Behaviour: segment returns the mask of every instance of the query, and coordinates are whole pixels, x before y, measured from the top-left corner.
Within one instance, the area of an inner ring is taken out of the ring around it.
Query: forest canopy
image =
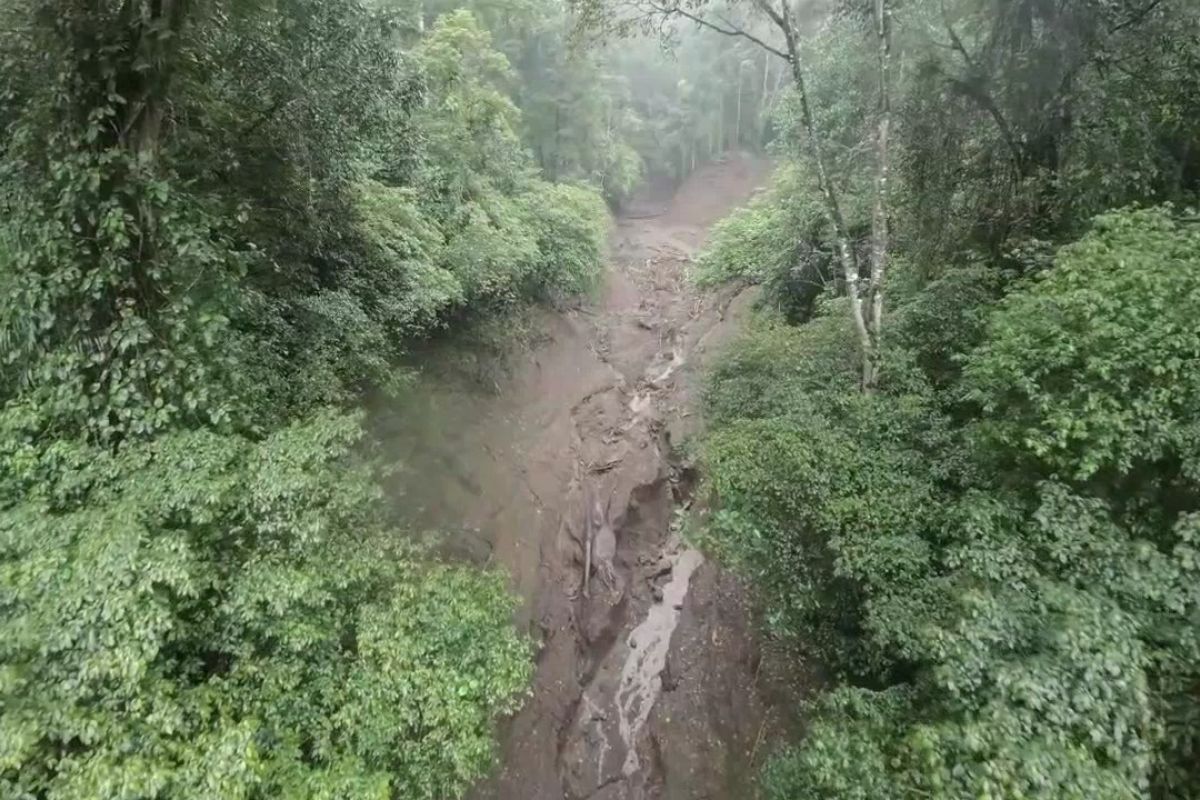
[[[700,284],[759,283],[763,294],[758,318],[708,375],[703,457],[712,509],[705,536],[709,546],[751,578],[774,633],[800,664],[819,664],[831,680],[805,711],[808,732],[767,763],[761,787],[769,798],[1189,798],[1200,792],[1200,554],[1198,546],[1200,401],[1193,388],[1200,360],[1200,160],[1200,16],[1193,4],[961,0],[831,4],[816,26],[789,25],[785,4],[592,6],[600,20],[682,18],[782,51],[796,69],[778,112],[780,166],[768,191],[718,226],[693,275]]]
[[[761,286],[756,317],[703,379],[703,546],[751,581],[767,632],[800,668],[829,676],[798,716],[804,736],[774,744],[753,787],[769,800],[899,798],[1192,799],[1200,794],[1200,7],[1187,0],[701,0],[194,0],[7,0],[0,4],[0,795],[17,798],[458,798],[493,765],[496,720],[520,706],[531,679],[534,642],[512,624],[515,605],[505,574],[445,559],[418,534],[384,479],[396,470],[373,436],[371,403],[401,399],[425,345],[457,334],[500,330],[507,346],[522,308],[571,304],[600,283],[611,219],[645,182],[671,186],[731,150],[767,150],[776,167],[769,187],[717,227],[692,269],[697,285]]]
[[[4,797],[458,797],[492,765],[495,719],[519,706],[530,678],[532,643],[511,624],[515,603],[503,574],[445,560],[411,529],[404,503],[383,495],[384,477],[403,466],[384,458],[372,433],[369,401],[399,403],[417,368],[413,346],[465,331],[487,331],[531,303],[561,304],[598,283],[610,215],[648,174],[675,180],[729,147],[761,140],[771,72],[749,63],[735,104],[728,84],[693,86],[692,72],[727,73],[736,60],[726,46],[663,61],[653,41],[620,51],[578,47],[569,8],[554,0],[410,3],[403,0],[103,0],[11,0],[0,5],[0,789]]]

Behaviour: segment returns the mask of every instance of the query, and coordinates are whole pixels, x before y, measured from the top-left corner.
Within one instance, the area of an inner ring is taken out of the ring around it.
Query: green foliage
[[[819,797],[852,800],[883,800],[904,796],[905,787],[896,783],[893,767],[897,756],[885,746],[895,729],[898,719],[911,712],[911,699],[905,691],[895,689],[880,693],[867,690],[841,687],[825,695],[811,708],[814,718],[807,746],[786,751],[769,762],[763,777],[763,787],[767,797],[792,798]]]
[[[0,119],[5,141],[0,152],[0,212],[5,246],[0,251],[0,347],[0,396],[6,400],[19,391],[24,399],[22,426],[27,434],[54,436],[82,429],[101,441],[148,435],[178,422],[226,425],[235,411],[228,390],[228,367],[221,346],[246,260],[231,241],[236,226],[218,214],[158,156],[158,130],[148,114],[134,115],[120,89],[123,54],[114,46],[99,46],[127,33],[113,10],[66,16],[57,27],[30,24],[21,17],[44,3],[17,3],[4,15],[28,35],[7,37],[0,54]],[[171,45],[148,36],[136,58],[169,59]]]
[[[608,231],[608,216],[602,201],[595,192],[582,187],[538,182],[520,199],[526,224],[534,234],[538,254],[528,279],[537,292],[579,295],[595,286],[599,277],[599,265],[603,262]]]
[[[771,275],[787,271],[791,247],[794,237],[794,228],[781,205],[759,196],[714,226],[708,244],[697,261],[693,278],[698,286],[705,288],[733,281],[761,282]]]
[[[810,177],[793,163],[786,163],[773,175],[770,187],[748,204],[714,226],[708,244],[697,260],[693,280],[702,288],[735,281],[764,284],[765,302],[779,309],[790,321],[803,321],[813,313],[815,301],[826,287],[832,284],[835,267],[828,250],[829,234],[827,217],[814,196],[803,191]]]
[[[880,393],[866,397],[855,390],[851,335],[839,314],[796,328],[760,324],[714,368],[707,396],[711,430],[704,451],[716,507],[707,534],[716,548],[754,576],[774,624],[849,680],[873,689],[838,688],[819,702],[807,740],[772,765],[763,777],[768,797],[1126,798],[1191,796],[1196,788],[1194,724],[1200,713],[1193,689],[1200,674],[1200,563],[1195,521],[1200,502],[1194,465],[1197,408],[1185,370],[1199,350],[1197,316],[1190,308],[1196,246],[1193,227],[1161,209],[1105,215],[1085,238],[1060,250],[1047,273],[1016,283],[1004,301],[993,299],[1006,280],[979,268],[950,271],[918,293],[900,292],[890,319],[895,335]]]
[[[1184,2],[1144,6],[1074,0],[1055,10],[1035,0],[1018,0],[1005,10],[987,0],[958,0],[945,4],[911,4],[902,35],[910,57],[912,82],[902,95],[903,120],[912,127],[904,137],[903,195],[914,247],[941,251],[961,247],[965,240],[996,250],[1034,235],[1041,238],[1074,234],[1097,213],[1147,198],[1178,201],[1195,190],[1191,150],[1197,140],[1196,117],[1183,121],[1195,106],[1196,46],[1200,20],[1194,7]],[[952,30],[960,46],[949,46]]]
[[[949,269],[935,279],[920,284],[908,292],[902,290],[903,280],[916,278],[908,264],[898,263],[893,266],[891,286],[896,309],[890,321],[893,338],[914,355],[918,366],[934,386],[945,389],[960,377],[962,357],[982,343],[986,335],[988,316],[1005,280],[985,264],[976,263]]]
[[[530,274],[539,256],[535,239],[525,226],[516,202],[506,197],[494,197],[485,205],[473,202],[465,203],[456,213],[457,229],[448,242],[442,257],[446,268],[454,272],[464,286],[464,294],[468,302],[483,305],[490,303],[501,305],[513,303],[520,297],[520,289]]]
[[[449,15],[402,53],[407,30],[390,12],[352,0],[185,4],[17,0],[0,13],[0,396],[0,793],[7,797],[457,797],[490,766],[495,716],[513,709],[530,675],[529,644],[511,628],[512,605],[502,576],[439,563],[386,513],[360,416],[344,412],[366,393],[404,380],[395,366],[407,343],[460,319],[590,287],[599,273],[608,216],[596,190],[538,180],[520,139],[521,114],[509,95],[515,74],[484,28],[466,11]]]
[[[712,374],[706,396],[707,417],[714,429],[704,447],[704,460],[720,510],[714,515],[712,536],[718,547],[753,572],[756,587],[768,599],[774,621],[784,631],[804,630],[812,647],[852,670],[877,669],[894,658],[876,647],[884,643],[906,657],[921,613],[929,614],[922,578],[929,569],[929,545],[920,537],[934,522],[932,500],[941,471],[927,464],[928,453],[945,438],[944,424],[920,394],[869,398],[856,392],[858,361],[846,315],[834,312],[801,328],[764,324],[730,351]]]
[[[362,232],[373,250],[380,278],[370,287],[372,299],[379,305],[383,320],[389,328],[412,335],[435,329],[447,310],[465,302],[465,292],[460,278],[442,264],[441,255],[445,237],[435,224],[424,215],[416,191],[371,182],[362,186],[358,207]]]
[[[857,385],[859,366],[848,318],[835,309],[802,327],[793,327],[765,317],[754,321],[752,329],[714,365],[704,397],[706,414],[717,424],[743,418],[751,419],[793,415],[808,408],[807,397],[827,389],[832,393],[845,393]]]
[[[494,186],[502,191],[511,189],[527,167],[517,129],[520,113],[504,90],[513,77],[508,59],[492,47],[491,37],[468,10],[460,10],[439,19],[430,33],[418,46],[415,57],[421,67],[428,93],[418,115],[418,124],[425,136],[425,154],[417,181],[423,190],[433,192],[443,216],[452,216],[456,211],[467,219],[474,213],[468,204]],[[466,203],[468,207],[459,211],[458,205]]]
[[[5,236],[13,245],[0,254],[0,344],[4,352],[0,375],[5,395],[20,390],[30,412],[22,417],[28,435],[54,435],[83,428],[98,439],[148,435],[180,421],[229,422],[228,365],[219,348],[227,330],[232,288],[242,269],[237,253],[228,250],[220,224],[185,193],[176,193],[169,181],[154,179],[130,156],[114,148],[93,154],[62,152],[53,156],[52,180],[28,189],[20,181],[10,181],[5,203],[9,210]],[[99,117],[87,131],[98,133],[105,123]]]
[[[918,451],[899,451],[878,459],[819,416],[789,420],[751,420],[732,424],[710,437],[704,459],[713,476],[711,487],[722,506],[714,521],[714,534],[750,568],[757,589],[770,598],[773,620],[784,630],[806,630],[809,644],[854,670],[883,669],[896,657],[877,648],[890,645],[902,657],[910,656],[922,619],[930,615],[923,578],[929,570],[929,546],[920,536],[929,523],[932,488]],[[860,409],[856,412],[868,416],[874,409]]]
[[[532,167],[518,137],[520,112],[505,91],[515,77],[506,56],[492,47],[492,37],[468,10],[460,10],[440,18],[413,56],[422,69],[427,95],[415,121],[424,134],[421,165],[414,173],[414,187],[396,187],[373,181],[360,186],[359,226],[381,274],[362,295],[370,297],[384,328],[418,335],[438,328],[451,316],[470,310],[497,310],[556,294],[583,291],[598,277],[608,214],[596,192],[587,188],[547,183],[532,177]]]
[[[510,605],[500,580],[430,563],[376,519],[378,489],[351,450],[360,435],[357,419],[326,416],[282,429],[260,443],[204,431],[170,434],[114,455],[64,441],[39,456],[26,449],[7,458],[6,497],[24,496],[0,512],[3,728],[0,780],[8,796],[339,796],[351,794],[436,798],[458,793],[489,764],[491,714],[511,707],[529,672],[526,647],[507,626]]]
[[[928,640],[934,665],[911,687],[899,686],[880,693],[841,688],[822,700],[809,741],[768,773],[772,796],[792,797],[805,790],[832,797],[864,797],[886,783],[896,797],[1141,797],[1156,769],[1160,788],[1171,786],[1180,762],[1155,761],[1156,746],[1169,753],[1180,738],[1191,741],[1191,734],[1173,728],[1157,694],[1167,687],[1177,692],[1195,678],[1196,635],[1183,609],[1196,610],[1194,536],[1183,532],[1183,546],[1167,557],[1113,525],[1104,505],[1074,497],[1061,486],[1047,485],[1038,509],[1026,519],[1017,508],[980,494],[965,499],[963,513],[971,528],[948,563],[962,567],[955,580],[961,611],[955,623],[934,630]],[[1170,796],[1188,796],[1181,782]]]
[[[1200,406],[1200,388],[1194,363],[1200,348],[1200,331],[1194,323],[1200,310],[1200,226],[1175,222],[1167,210],[1109,214],[1097,219],[1095,231],[1059,253],[1055,266],[1029,289],[1011,296],[991,320],[987,343],[972,357],[966,380],[968,395],[981,404],[989,432],[1003,448],[1025,454],[1043,469],[1069,479],[1087,479],[1100,472],[1122,474],[1141,472],[1176,455],[1184,460],[1184,473],[1193,479],[1200,474],[1193,459],[1199,444],[1196,411]]]

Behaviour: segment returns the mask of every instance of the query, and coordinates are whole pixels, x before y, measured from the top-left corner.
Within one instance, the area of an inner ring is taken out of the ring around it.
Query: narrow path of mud
[[[611,266],[600,299],[582,309],[544,317],[548,337],[491,397],[469,395],[456,386],[430,387],[428,416],[399,422],[392,443],[413,469],[396,483],[430,526],[462,531],[451,543],[464,555],[507,568],[523,603],[520,619],[538,642],[537,670],[530,700],[503,728],[499,769],[473,793],[476,800],[688,800],[742,798],[765,730],[773,721],[744,593],[736,581],[683,542],[677,529],[695,478],[676,448],[696,427],[691,390],[697,367],[733,329],[732,320],[751,302],[748,293],[702,297],[685,286],[684,271],[712,223],[746,200],[766,174],[761,162],[736,158],[697,172],[674,198],[647,196],[614,229]]]

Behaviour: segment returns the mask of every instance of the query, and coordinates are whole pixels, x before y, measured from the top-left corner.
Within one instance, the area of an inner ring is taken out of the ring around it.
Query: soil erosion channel
[[[750,770],[773,717],[743,592],[735,580],[680,540],[677,509],[688,506],[694,475],[675,448],[696,426],[692,396],[697,367],[733,329],[732,320],[752,301],[749,292],[704,296],[687,287],[683,272],[712,224],[748,198],[765,176],[764,165],[744,157],[700,169],[673,197],[647,192],[614,227],[610,266],[599,298],[579,309],[546,314],[541,324],[549,334],[487,395],[434,379],[422,391],[428,413],[411,413],[386,436],[410,469],[396,480],[404,502],[431,528],[457,531],[446,545],[479,562],[506,568],[523,603],[519,618],[538,644],[536,675],[529,700],[503,727],[499,767],[472,795],[477,800],[632,800],[744,798]]]

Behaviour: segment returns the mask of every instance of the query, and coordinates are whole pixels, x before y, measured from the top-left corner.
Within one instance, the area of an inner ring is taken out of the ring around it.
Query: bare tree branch
[[[754,4],[770,18],[775,25],[781,29],[785,27],[784,19],[780,15],[769,2],[769,0],[754,0]]]
[[[687,19],[705,28],[727,36],[744,38],[756,44],[765,50],[785,60],[790,60],[788,54],[769,44],[758,37],[741,28],[735,27],[727,20],[722,17],[720,20],[731,27],[724,27],[691,12],[677,5],[673,6],[661,6],[651,2],[652,9],[665,16],[675,16]]]
[[[991,116],[997,127],[1019,170],[1023,169],[1026,159],[1025,151],[1019,144],[1008,121],[992,96],[982,84],[984,72],[971,56],[950,20],[943,1],[942,6],[943,22],[951,41],[951,46],[960,56],[976,81],[964,81],[951,78],[950,82],[964,94],[974,100]]]
[[[1114,34],[1127,28],[1138,25],[1145,21],[1156,8],[1161,5],[1162,0],[1150,0],[1144,7],[1130,15],[1126,20],[1114,26],[1108,30],[1109,35]]]

